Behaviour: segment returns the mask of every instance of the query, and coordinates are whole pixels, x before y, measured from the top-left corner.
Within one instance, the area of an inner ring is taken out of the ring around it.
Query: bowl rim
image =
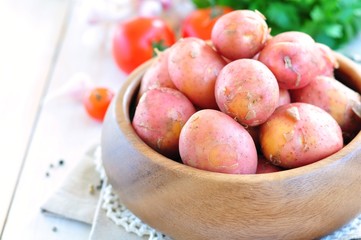
[[[117,125],[120,131],[123,131],[125,137],[134,147],[140,154],[145,155],[152,162],[160,167],[183,174],[190,175],[194,177],[206,179],[212,179],[216,181],[237,182],[247,183],[248,182],[266,182],[278,181],[295,178],[310,174],[315,174],[319,171],[324,171],[337,165],[342,161],[345,161],[353,156],[353,153],[358,147],[361,148],[361,131],[348,143],[342,149],[327,157],[316,162],[303,166],[291,169],[287,169],[282,171],[262,174],[231,174],[214,172],[198,169],[175,161],[162,155],[154,150],[141,140],[133,128],[130,120],[129,107],[140,84],[140,81],[145,71],[152,63],[155,59],[151,59],[141,65],[130,74],[118,92],[114,102],[114,108]],[[334,52],[334,54],[340,64],[340,68],[345,68],[353,73],[360,82],[358,88],[361,88],[361,68],[354,62],[340,53]],[[361,89],[356,90],[360,93]]]

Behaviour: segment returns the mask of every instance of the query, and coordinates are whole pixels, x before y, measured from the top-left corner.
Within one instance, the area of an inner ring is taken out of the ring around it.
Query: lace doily
[[[111,185],[107,185],[103,191],[102,198],[103,202],[102,207],[106,212],[107,217],[111,219],[116,225],[124,227],[127,232],[131,232],[136,234],[141,237],[146,237],[147,235],[149,240],[169,240],[172,239],[159,232],[150,227],[144,223],[124,206],[120,202],[117,195],[113,193]]]
[[[155,230],[144,223],[124,206],[121,203],[117,195],[114,193],[111,185],[107,184],[103,189],[101,194],[102,204],[102,209],[106,211],[106,216],[114,222],[117,226],[122,227],[128,232],[134,233],[140,237],[148,237],[149,240],[171,240],[171,238]],[[329,235],[322,238],[321,240],[361,240],[361,215],[360,215],[338,230]],[[100,175],[101,179],[106,180],[106,175],[102,165],[100,153],[100,147],[94,152],[94,159],[96,164],[96,168]]]
[[[106,211],[106,216],[113,221],[114,224],[125,229],[125,231],[136,234],[140,237],[148,237],[148,240],[170,240],[172,239],[150,227],[144,223],[124,206],[121,203],[117,195],[114,193],[111,185],[107,184],[105,171],[102,165],[101,156],[101,150],[99,146],[94,150],[94,160],[97,172],[100,174],[100,179],[102,179],[106,186],[104,186],[100,196],[102,201],[101,208]]]

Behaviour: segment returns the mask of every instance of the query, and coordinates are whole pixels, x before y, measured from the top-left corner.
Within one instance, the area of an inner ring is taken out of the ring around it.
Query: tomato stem
[[[153,57],[157,56],[160,52],[166,49],[168,47],[164,44],[164,40],[159,40],[161,41],[152,41],[151,43],[153,51]]]
[[[162,52],[157,48],[153,48],[153,56],[160,56],[158,55]]]

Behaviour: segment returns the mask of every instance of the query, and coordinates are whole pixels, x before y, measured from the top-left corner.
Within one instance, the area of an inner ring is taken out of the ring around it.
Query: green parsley
[[[309,34],[318,42],[324,43],[333,49],[338,49],[351,40],[361,31],[361,0],[277,0],[273,1],[257,0],[193,0],[194,4],[200,8],[208,7],[213,4],[229,6],[235,9],[248,9],[260,11],[267,19],[267,23],[272,30],[271,34],[274,35],[286,31],[301,31]]]

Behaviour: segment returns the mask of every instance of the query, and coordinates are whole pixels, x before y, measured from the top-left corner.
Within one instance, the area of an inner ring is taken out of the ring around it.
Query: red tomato
[[[114,95],[114,93],[110,90],[106,88],[98,87],[93,89],[92,89],[86,93],[83,99],[83,104],[88,114],[93,118],[99,121],[103,121],[105,114],[110,103]]]
[[[137,17],[128,21],[120,23],[116,28],[113,38],[113,56],[120,69],[127,73],[129,73],[141,64],[152,57],[154,52],[154,48],[161,50],[172,45],[175,41],[175,36],[173,32],[164,21],[158,18],[141,17]]]
[[[218,18],[227,13],[231,12],[233,9],[223,6],[216,6],[207,8],[198,9],[190,13],[184,20],[182,27],[182,37],[197,37],[202,39],[207,40],[211,39],[211,32],[214,25]]]

